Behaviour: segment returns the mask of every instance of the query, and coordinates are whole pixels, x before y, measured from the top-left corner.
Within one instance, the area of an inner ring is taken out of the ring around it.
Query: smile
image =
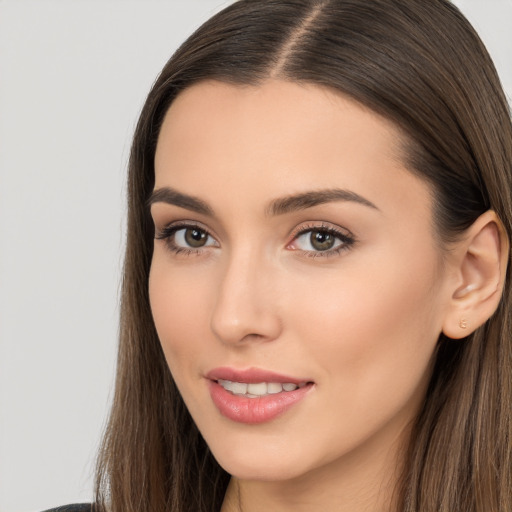
[[[315,387],[315,383],[309,379],[297,378],[255,368],[243,370],[223,367],[212,370],[205,376],[207,380],[211,399],[221,415],[236,423],[257,424],[268,422],[282,415],[292,408],[297,407],[310,393]]]
[[[226,380],[217,380],[218,384],[231,393],[238,396],[244,396],[250,398],[258,398],[283,392],[290,392],[306,385],[305,382],[299,384],[289,383],[269,382],[251,383],[237,382]]]

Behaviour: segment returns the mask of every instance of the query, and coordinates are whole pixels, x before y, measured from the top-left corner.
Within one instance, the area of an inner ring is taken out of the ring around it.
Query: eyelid
[[[309,231],[319,230],[323,230],[337,234],[343,237],[350,238],[355,240],[355,236],[347,229],[331,223],[324,221],[314,222],[316,221],[312,221],[301,224],[293,229],[289,236],[290,240],[290,244],[294,240],[299,236]]]
[[[155,239],[163,241],[168,251],[176,256],[200,256],[211,255],[211,249],[220,247],[217,237],[213,234],[210,229],[205,226],[200,222],[187,220],[181,220],[168,223],[163,227],[159,229],[155,228]],[[178,245],[176,242],[175,234],[182,230],[193,229],[195,228],[204,232],[208,238],[212,239],[215,243],[197,247],[190,247]]]
[[[197,228],[205,232],[214,239],[218,242],[218,238],[214,232],[210,228],[206,226],[202,223],[198,221],[188,220],[181,220],[177,221],[173,221],[166,224],[163,227],[159,228],[155,225],[155,238],[158,239],[167,238],[169,232],[174,232],[180,229],[193,228]]]
[[[301,224],[294,228],[288,237],[289,241],[286,245],[286,249],[291,250],[303,255],[311,257],[322,257],[335,256],[344,251],[349,249],[356,241],[355,236],[347,229],[325,221],[312,221]],[[172,221],[161,228],[155,227],[155,239],[164,241],[171,252],[178,253],[182,253],[199,255],[209,248],[219,248],[220,244],[216,235],[207,227],[199,221],[186,220]],[[294,242],[300,237],[308,233],[308,232],[323,231],[331,234],[341,242],[334,247],[324,250],[309,250],[291,247]],[[176,244],[174,238],[174,236],[178,230],[196,228],[204,232],[208,237],[212,238],[215,243],[195,248],[193,247],[182,247]]]
[[[319,222],[310,222],[297,226],[292,232],[290,236],[291,240],[287,245],[289,249],[310,257],[326,257],[339,255],[342,252],[351,248],[356,241],[355,236],[347,229],[331,223],[323,221]],[[331,234],[342,242],[339,245],[325,251],[303,250],[305,249],[292,248],[291,245],[302,236],[313,231],[324,231]]]

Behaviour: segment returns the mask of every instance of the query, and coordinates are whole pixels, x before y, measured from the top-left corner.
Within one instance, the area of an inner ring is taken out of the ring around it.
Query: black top
[[[72,504],[46,510],[45,512],[94,512],[94,509],[92,505],[88,503],[84,503],[80,504]]]

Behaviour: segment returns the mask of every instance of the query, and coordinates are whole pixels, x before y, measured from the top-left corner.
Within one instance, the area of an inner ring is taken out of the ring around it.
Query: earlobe
[[[494,211],[487,211],[479,217],[467,231],[466,235],[461,241],[457,243],[455,263],[458,280],[452,294],[449,307],[443,323],[443,332],[448,338],[458,339],[466,337],[488,320],[498,307],[504,283],[509,253],[509,240],[501,222]]]

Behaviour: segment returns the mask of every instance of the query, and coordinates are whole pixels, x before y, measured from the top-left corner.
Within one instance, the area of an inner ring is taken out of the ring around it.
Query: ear
[[[503,289],[509,255],[509,240],[501,222],[494,211],[487,211],[479,217],[467,231],[463,239],[457,242],[452,255],[456,279],[455,279],[449,306],[443,324],[443,332],[448,338],[458,339],[466,337],[487,321],[497,309]]]

